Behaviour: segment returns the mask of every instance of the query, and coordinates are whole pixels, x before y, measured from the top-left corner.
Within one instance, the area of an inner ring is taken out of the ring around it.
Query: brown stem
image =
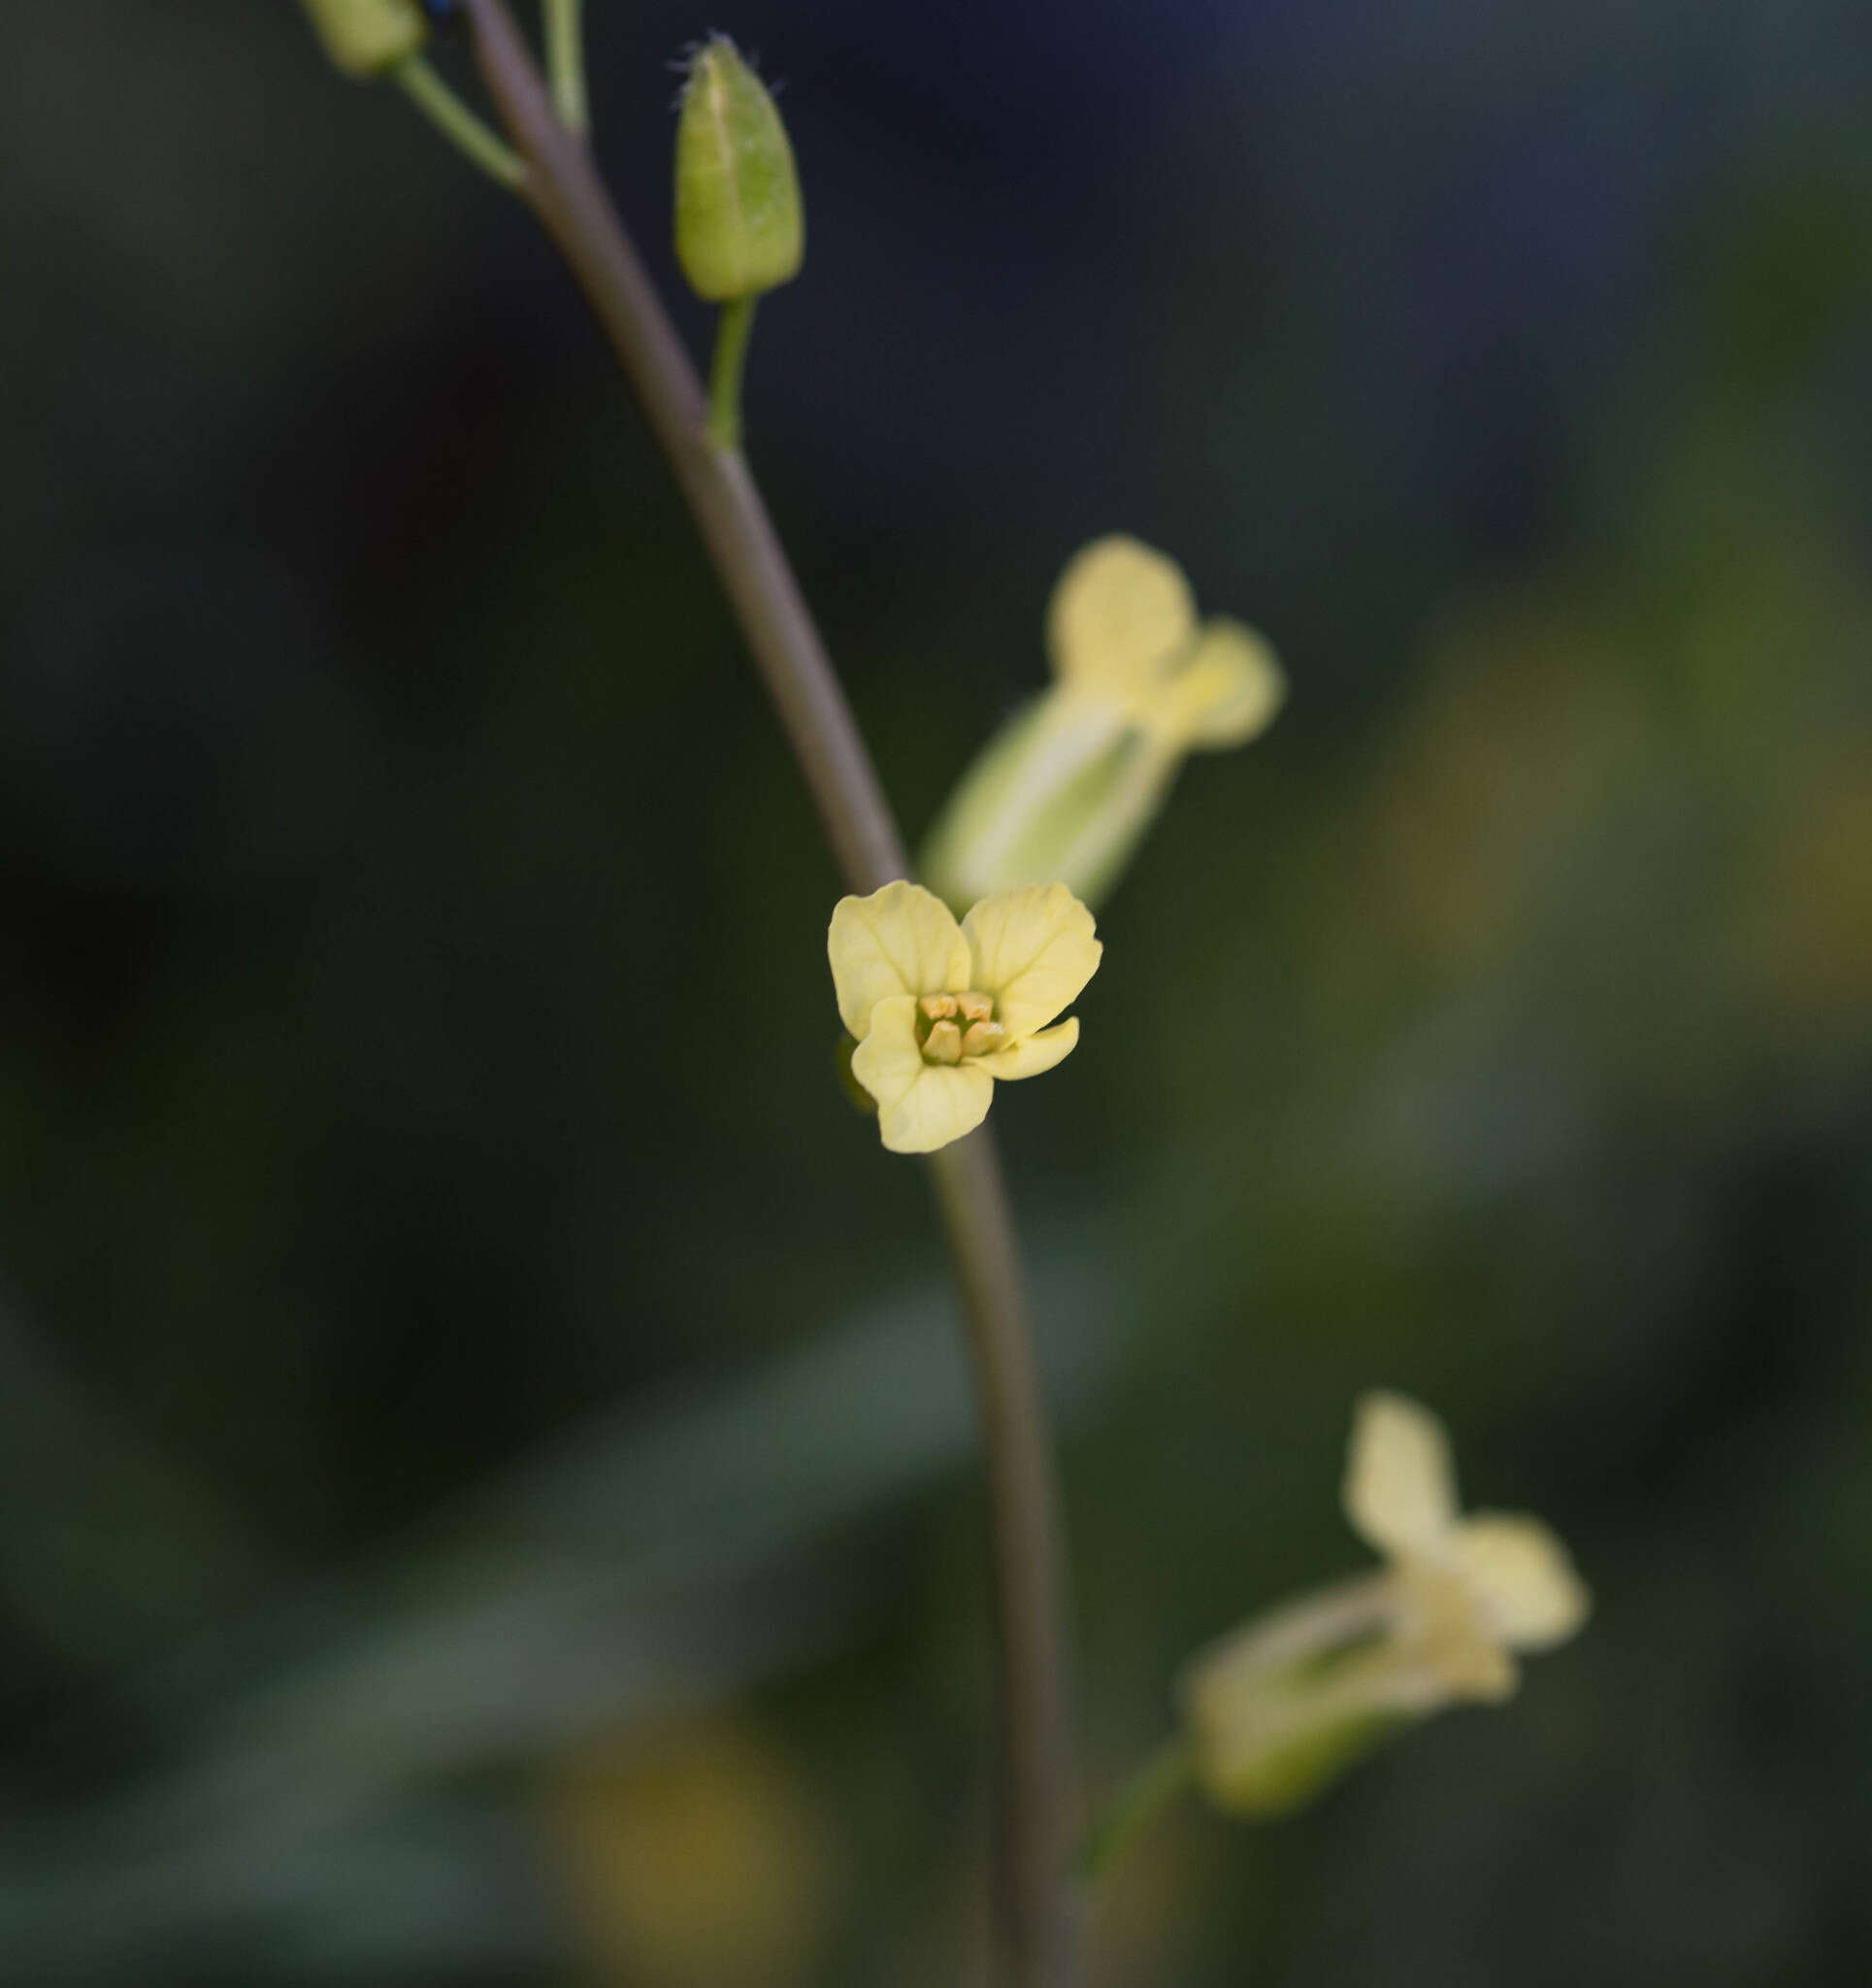
[[[629,239],[584,145],[557,117],[536,65],[503,0],[468,0],[467,11],[478,66],[509,134],[530,168],[525,192],[587,296],[664,449],[748,642],[814,800],[837,862],[852,890],[866,893],[907,872],[907,862],[895,823],[833,668],[743,456],[715,447],[706,434],[707,404],[702,384]]]
[[[581,141],[563,124],[504,0],[465,0],[476,57],[492,99],[529,170],[524,190],[585,292],[670,462],[763,676],[849,889],[865,894],[908,872],[901,836],[839,683],[742,454],[709,439],[706,396]],[[1020,1988],[1067,1988],[1078,1972],[1065,1882],[1067,1840],[1068,1712],[1063,1560],[1054,1470],[1014,1226],[992,1135],[984,1128],[929,1161],[962,1293],[989,1481],[1001,1693],[1000,1942],[1002,1973]]]
[[[998,1641],[1002,1657],[999,1749],[1001,1776],[999,1875],[1003,1971],[1013,1982],[1062,1988],[1075,1976],[1075,1927],[1062,1881],[1068,1852],[1069,1715],[1065,1628],[1067,1606],[1057,1487],[1016,1236],[996,1144],[986,1126],[928,1159],[969,1324],[968,1342],[989,1481]]]

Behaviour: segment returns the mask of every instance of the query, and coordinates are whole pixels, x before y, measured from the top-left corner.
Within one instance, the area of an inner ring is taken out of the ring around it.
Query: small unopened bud
[[[358,79],[376,76],[419,50],[428,36],[427,20],[417,0],[302,0],[313,27],[334,64]]]
[[[803,209],[791,147],[772,96],[727,37],[718,35],[704,44],[692,60],[682,97],[676,141],[675,243],[679,263],[693,289],[706,300],[722,303],[753,297],[788,282],[799,272],[804,250]]]

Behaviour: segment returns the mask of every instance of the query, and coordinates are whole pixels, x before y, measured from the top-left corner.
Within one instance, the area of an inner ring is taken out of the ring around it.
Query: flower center
[[[925,1062],[952,1066],[967,1057],[979,1055],[1004,1045],[1007,1037],[1003,1026],[993,1019],[994,1004],[990,996],[971,990],[957,994],[929,994],[918,998],[915,1035]]]

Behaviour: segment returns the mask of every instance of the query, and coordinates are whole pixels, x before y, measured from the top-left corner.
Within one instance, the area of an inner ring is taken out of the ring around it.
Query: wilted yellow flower
[[[1113,883],[1164,801],[1187,752],[1246,744],[1268,725],[1284,695],[1284,679],[1264,641],[1241,623],[1221,616],[1199,623],[1189,582],[1175,562],[1127,536],[1109,536],[1088,546],[1068,564],[1053,595],[1046,623],[1055,685],[1004,726],[959,783],[927,842],[923,865],[935,887],[952,904],[967,904],[994,890],[1058,878],[1093,901]]]
[[[1102,955],[1091,913],[1063,883],[1005,891],[977,903],[960,925],[941,900],[917,884],[898,880],[866,897],[846,896],[835,907],[827,947],[841,1019],[857,1044],[851,1062],[853,1077],[877,1103],[881,1142],[894,1152],[930,1152],[972,1131],[987,1114],[995,1081],[1027,1077],[1051,1068],[1072,1050],[1079,1037],[1076,1017],[1049,1027],[1088,983]]]
[[[1347,1515],[1356,1530],[1388,1559],[1386,1569],[1276,1609],[1197,1658],[1185,1676],[1182,1695],[1199,1779],[1218,1804],[1248,1812],[1270,1812],[1314,1794],[1389,1727],[1461,1701],[1498,1702],[1512,1694],[1520,1676],[1514,1652],[1549,1647],[1572,1636],[1587,1618],[1591,1600],[1556,1535],[1533,1517],[1496,1513],[1460,1514],[1447,1437],[1433,1414],[1400,1395],[1372,1392],[1358,1404],[1343,1494]]]

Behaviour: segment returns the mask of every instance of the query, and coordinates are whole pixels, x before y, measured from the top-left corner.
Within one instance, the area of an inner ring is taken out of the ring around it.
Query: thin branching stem
[[[465,0],[475,52],[491,97],[528,167],[527,194],[591,304],[669,460],[779,716],[847,887],[865,894],[908,872],[900,833],[831,662],[742,454],[710,438],[708,399],[580,141],[560,118],[504,0]],[[1065,1584],[1054,1472],[1013,1220],[991,1135],[984,1128],[930,1161],[964,1302],[989,1483],[1001,1685],[1002,1757],[1000,1942],[1005,1977],[1019,1988],[1068,1988],[1077,1972],[1064,1886],[1067,1841],[1068,1696],[1065,1638]]]
[[[588,129],[589,112],[585,69],[582,13],[582,0],[544,0],[543,19],[546,61],[554,105],[562,122],[573,133],[582,134]]]
[[[737,451],[740,448],[742,381],[757,299],[751,296],[729,301],[720,312],[709,387],[709,435],[718,449]]]
[[[589,300],[673,471],[796,754],[840,870],[851,888],[865,893],[907,872],[902,841],[824,646],[741,454],[715,448],[706,432],[707,402],[700,381],[583,145],[561,124],[504,0],[467,0],[475,50],[494,103],[529,168],[528,196]]]
[[[476,167],[505,187],[516,190],[526,182],[526,165],[419,54],[409,55],[395,66],[393,76],[421,114]]]

